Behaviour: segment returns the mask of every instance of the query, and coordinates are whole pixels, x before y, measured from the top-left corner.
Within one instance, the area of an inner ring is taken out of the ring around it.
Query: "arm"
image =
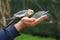
[[[4,29],[3,28],[0,32],[0,40],[13,40],[13,38],[14,38],[19,35],[20,35],[18,31],[16,29],[14,25],[9,26],[8,28]]]
[[[27,26],[34,26],[40,23],[45,19],[47,18],[47,15],[43,15],[45,16],[42,16],[39,18],[38,19],[25,17],[23,18],[17,23],[5,29],[6,30],[2,29],[0,32],[0,40],[12,40],[17,36],[19,35],[19,31],[20,31]]]
[[[28,26],[32,26],[33,27],[38,24],[45,20],[45,19],[49,16],[46,15],[42,16],[39,18],[38,19],[25,17],[20,20],[22,21],[19,21],[19,22],[15,24],[15,29],[16,27],[17,31],[21,31],[24,27]]]

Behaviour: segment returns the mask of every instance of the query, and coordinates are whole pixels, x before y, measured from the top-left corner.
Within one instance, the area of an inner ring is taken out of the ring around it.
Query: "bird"
[[[14,14],[13,17],[12,17],[9,19],[6,20],[9,22],[7,26],[5,27],[10,27],[8,26],[15,22],[15,20],[18,20],[19,18],[19,20],[24,17],[28,17],[33,14],[34,14],[34,10],[30,9],[26,10],[21,10]]]
[[[38,18],[44,15],[48,15],[48,12],[50,11],[39,11],[35,13],[32,17],[37,19]]]
[[[16,13],[14,13],[13,17],[12,17],[9,19],[7,19],[8,21],[18,19],[20,19],[24,17],[28,17],[33,14],[34,14],[34,10],[30,9],[26,10],[21,10]]]

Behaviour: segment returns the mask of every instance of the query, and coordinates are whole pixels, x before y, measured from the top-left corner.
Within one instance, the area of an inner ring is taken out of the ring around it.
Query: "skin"
[[[40,23],[45,20],[48,16],[46,15],[42,16],[41,17],[37,19],[33,18],[23,17],[19,22],[14,25],[18,32],[19,31],[20,31],[24,28],[28,26],[34,27],[36,25]]]

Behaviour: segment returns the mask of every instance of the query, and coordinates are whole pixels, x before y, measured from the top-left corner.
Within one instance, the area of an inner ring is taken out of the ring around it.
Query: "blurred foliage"
[[[49,37],[45,38],[44,36],[43,38],[38,36],[33,36],[29,34],[30,35],[25,34],[21,34],[21,35],[14,39],[17,40],[56,40],[56,39]]]
[[[7,25],[6,18],[10,18],[10,4],[11,0],[0,0],[0,29],[2,25],[2,27]]]
[[[22,32],[32,34],[34,35],[45,36],[45,37],[50,36],[58,38],[60,34],[60,17],[59,19],[60,15],[60,0],[11,0],[11,13],[12,15],[11,16],[15,13],[19,11],[19,10],[28,9],[33,9],[35,12],[40,11],[47,11],[48,9],[49,13],[50,15],[51,13],[51,19],[47,19],[49,20],[45,22],[45,21],[40,24],[36,25],[36,27],[35,28],[29,27],[24,29]]]
[[[28,9],[33,9],[35,12],[40,11],[49,11],[49,14],[52,16],[50,17],[43,22],[37,25],[35,25],[37,26],[33,28],[31,27],[25,28],[22,32],[31,34],[36,35],[43,36],[47,37],[48,36],[59,38],[60,38],[60,0],[11,0],[10,2],[11,12],[11,16],[13,16],[13,14],[21,10]],[[49,20],[49,18],[50,18],[50,19]]]

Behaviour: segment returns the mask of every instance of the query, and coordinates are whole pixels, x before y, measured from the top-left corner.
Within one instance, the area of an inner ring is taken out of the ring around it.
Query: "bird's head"
[[[28,9],[28,13],[27,11],[28,15],[32,15],[34,12],[34,10],[30,9]]]

